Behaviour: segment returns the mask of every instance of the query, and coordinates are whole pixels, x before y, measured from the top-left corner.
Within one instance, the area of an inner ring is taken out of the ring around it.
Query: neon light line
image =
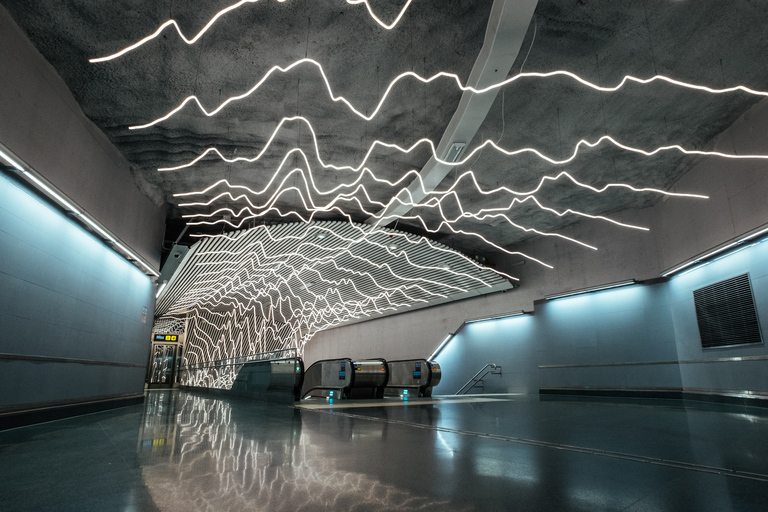
[[[309,211],[328,211],[329,207],[318,208],[311,196],[310,186],[302,169],[297,168],[287,174],[279,185],[276,192],[261,206],[255,205],[247,195],[235,196],[228,192],[222,193],[205,202],[181,203],[179,207],[200,206],[209,206],[222,197],[228,197],[233,200],[245,199],[251,207],[257,210],[268,210],[273,207],[278,198],[284,193],[295,190],[299,195],[305,208]],[[443,218],[451,223],[461,218],[473,217],[477,218],[477,214],[468,213],[463,206],[461,200],[455,190],[460,180],[465,176],[471,176],[476,189],[480,193],[488,195],[499,191],[499,189],[490,192],[482,190],[471,171],[467,171],[446,191],[430,192],[436,195],[443,195],[440,199],[432,198],[425,203],[414,202],[412,196],[409,203],[398,198],[403,191],[410,196],[410,192],[406,189],[401,189],[394,199],[403,205],[411,207],[439,207]],[[480,214],[510,210],[515,203],[520,203],[531,199],[542,209],[562,217],[568,213],[594,219],[604,220],[620,226],[636,229],[647,230],[647,228],[622,223],[603,216],[596,216],[570,209],[563,212],[544,206],[533,195],[528,195],[523,201],[515,198],[508,207],[481,210]],[[372,200],[367,193],[367,189],[359,183],[364,176],[370,172],[367,168],[354,182],[358,184],[355,189],[350,192],[338,195],[328,204],[332,205],[338,200],[350,200],[358,191],[362,191],[369,202],[383,208],[390,205],[379,201]],[[232,185],[226,180],[220,180],[200,192],[195,192],[175,194],[176,197],[182,196],[201,195],[223,184],[232,189],[243,189],[255,195],[263,195],[274,181],[275,175],[268,185],[260,191],[255,191],[246,186]],[[452,196],[459,205],[462,214],[454,220],[448,219],[442,211],[441,203],[447,196]],[[250,208],[244,207],[238,213],[230,208],[224,208],[208,214],[193,214],[183,215],[184,218],[203,217],[209,218],[227,211],[232,213],[236,218],[241,216],[246,210],[252,214],[249,218],[256,216]],[[305,192],[309,198],[311,208],[307,203],[301,190],[295,187],[284,188],[285,183],[289,180],[294,173],[299,173],[305,186]],[[610,186],[615,187],[619,186],[635,190],[632,186],[621,184],[610,184],[600,190],[578,182],[566,173],[561,173],[557,178],[566,175],[574,182],[597,192],[604,191]],[[350,187],[355,184],[342,184],[328,191],[320,191],[312,180],[312,187],[319,195],[326,195],[335,192],[340,188]],[[366,215],[376,217],[377,213],[366,210],[357,200],[359,207]],[[393,183],[386,180],[379,180],[371,173],[372,178],[380,182]],[[415,177],[420,180],[420,176],[416,171],[412,171]],[[703,197],[690,194],[683,194],[687,197]],[[664,194],[664,191],[649,189],[654,192]],[[515,195],[524,195],[516,191]],[[545,176],[540,184],[544,184]],[[241,227],[242,223],[233,227]],[[540,234],[546,233],[535,231]]]
[[[392,186],[396,186],[412,174],[418,182],[425,196],[433,195],[442,196],[453,195],[459,203],[460,201],[456,190],[460,181],[466,177],[471,178],[476,191],[484,195],[490,195],[502,192],[517,196],[526,196],[531,197],[542,188],[546,181],[556,181],[564,176],[577,186],[591,190],[597,193],[603,193],[612,188],[623,188],[637,192],[649,192],[677,197],[708,199],[706,195],[670,192],[651,188],[637,188],[627,184],[617,183],[610,183],[599,189],[584,183],[580,182],[564,171],[555,176],[543,176],[535,189],[525,192],[515,191],[503,186],[490,190],[483,190],[472,171],[467,171],[458,177],[454,183],[449,189],[441,191],[426,191],[418,171],[412,169],[396,182],[377,178],[367,167],[353,183],[339,185],[331,189],[323,191],[317,188],[310,172],[309,179],[315,192],[319,195],[329,195],[341,188],[357,187],[352,191],[345,194],[339,194],[336,198],[347,198],[356,194],[358,190],[362,190],[370,203],[383,207],[391,204],[373,200],[367,195],[367,190],[361,183],[362,179],[368,174],[374,181]],[[222,184],[226,185],[230,189],[241,189],[258,196],[265,194],[268,188],[273,184],[276,173],[264,189],[257,191],[243,185],[232,185],[225,179],[219,180],[205,189],[198,191],[174,194],[174,197],[186,197],[196,195],[203,195]],[[296,168],[283,179],[278,188],[268,202],[273,204],[275,195],[283,191],[282,187],[290,178],[293,173],[299,173],[304,184],[307,194],[311,198],[311,193],[304,170],[300,168]],[[430,198],[426,203],[413,202],[408,203],[396,198],[404,192],[413,199],[407,188],[403,188],[392,198],[405,206],[419,207],[424,206],[431,206],[433,201],[442,201],[443,199]],[[622,223],[600,216],[594,216],[570,209],[571,213],[595,219],[600,219],[609,221],[625,227],[638,228],[637,226]],[[227,194],[223,193],[206,202],[190,203],[180,203],[179,207],[198,206],[209,206],[217,199]],[[229,198],[233,200],[244,198],[254,208],[264,208],[251,202],[249,197],[245,195],[235,197],[230,193]],[[537,204],[546,209],[537,199]],[[190,217],[190,215],[185,215],[181,217]]]
[[[476,147],[462,159],[453,162],[444,160],[439,157],[434,142],[426,138],[420,139],[407,148],[393,143],[388,143],[377,139],[372,142],[360,164],[355,167],[348,165],[339,166],[326,163],[321,157],[317,135],[310,121],[303,116],[283,117],[262,149],[254,158],[242,157],[226,158],[217,147],[209,147],[199,156],[187,163],[172,167],[157,168],[161,172],[175,171],[191,167],[210,154],[215,154],[223,161],[229,163],[247,162],[252,163],[259,161],[268,150],[279,132],[287,122],[300,121],[309,128],[313,143],[315,157],[324,169],[343,170],[358,172],[363,168],[377,146],[396,150],[404,154],[409,154],[424,144],[429,145],[433,157],[438,163],[453,167],[464,165],[468,162],[479,152],[489,146],[495,150],[508,156],[514,156],[530,153],[554,165],[564,165],[570,163],[576,159],[582,147],[595,148],[606,141],[623,150],[651,157],[663,152],[675,150],[686,155],[709,156],[740,160],[757,159],[768,159],[768,155],[762,154],[737,155],[714,151],[692,150],[686,149],[679,145],[670,145],[658,147],[650,151],[620,143],[611,136],[606,135],[593,142],[582,139],[576,143],[570,156],[559,160],[546,155],[534,148],[526,147],[510,151],[499,146],[489,138]],[[295,147],[288,152],[284,161],[295,151],[301,152],[308,166],[307,156],[301,148]]]
[[[340,314],[349,316],[358,314],[358,310],[362,313],[366,304],[372,304],[373,309],[368,310],[366,314],[374,312],[381,313],[383,308],[377,305],[376,301],[383,299],[390,305],[386,308],[407,306],[408,304],[393,303],[388,299],[391,294],[383,293],[364,301],[356,301],[350,306],[343,306],[338,289],[326,292],[323,297],[319,297],[309,306],[304,302],[289,289],[289,295],[285,298],[279,298],[277,304],[273,303],[270,294],[264,293],[259,294],[270,299],[270,306],[266,312],[263,305],[260,301],[249,300],[249,304],[253,303],[253,306],[246,306],[235,299],[235,303],[229,302],[222,302],[223,296],[219,300],[212,296],[208,302],[198,300],[193,309],[207,309],[206,302],[215,306],[222,304],[233,305],[236,310],[241,311],[258,307],[261,311],[261,316],[275,322],[275,311],[282,311],[281,303],[291,302],[291,295],[304,304],[301,309],[291,307],[291,314],[294,319],[299,318],[301,323],[307,324],[306,318],[321,318],[330,315],[338,317],[334,321],[345,321],[337,316]],[[318,309],[318,299],[325,303],[325,307]],[[329,294],[338,296],[329,301]],[[210,313],[215,315],[218,313],[209,310]],[[284,313],[280,313],[281,317],[285,316]],[[404,293],[400,289],[398,293]],[[415,299],[423,302],[423,300]]]
[[[312,295],[313,301],[306,301],[285,282],[288,294],[281,293],[279,284],[271,283],[264,283],[267,287],[260,285],[258,281],[231,288],[224,285],[216,290],[191,290],[188,295],[187,304],[177,304],[189,307],[205,307],[206,303],[215,307],[222,304],[232,305],[239,310],[251,308],[247,304],[262,304],[259,297],[270,298],[269,316],[273,319],[275,311],[281,311],[280,315],[285,317],[280,304],[288,302],[292,317],[323,317],[329,314],[338,315],[338,311],[345,311],[351,314],[358,309],[367,313],[382,313],[376,301],[384,299],[392,306],[400,307],[417,302],[426,302],[428,301],[410,296],[404,291],[414,286],[403,286],[371,296],[360,294],[365,300],[343,300],[339,287],[330,287],[321,295]],[[388,298],[399,293],[403,295],[409,303],[393,304]],[[249,292],[248,299],[245,304],[236,299],[236,295],[245,295],[239,291],[246,290],[250,287],[253,291]],[[276,292],[279,296],[278,305],[273,305],[272,296],[270,292]],[[291,304],[293,298],[301,304],[301,308],[294,308]],[[318,302],[326,303],[324,307],[318,308]],[[365,304],[371,304],[371,308],[365,309]],[[191,292],[197,292],[203,296],[198,296]],[[235,302],[229,302],[224,299],[228,299]],[[329,299],[332,294],[333,298]]]
[[[176,21],[171,19],[161,24],[155,32],[131,45],[113,54],[103,57],[89,59],[89,62],[94,63],[106,62],[120,57],[140,47],[154,39],[160,36],[163,31],[170,26],[174,27],[179,37],[188,45],[193,45],[223,16],[228,13],[238,9],[246,4],[251,4],[256,3],[260,0],[242,0],[234,4],[229,6],[215,14],[201,30],[196,35],[191,38],[187,38],[184,34]],[[374,21],[386,30],[390,30],[396,26],[401,20],[413,0],[408,0],[392,23],[388,24],[381,20],[373,11],[368,0],[346,0],[347,4],[352,5],[365,4],[369,14]],[[287,0],[275,0],[283,4]]]
[[[473,218],[477,220],[483,220],[487,218],[503,218],[512,226],[526,232],[533,232],[540,235],[559,237],[597,251],[597,248],[577,240],[558,233],[549,233],[526,227],[517,224],[504,214],[491,213],[511,210],[515,203],[523,203],[532,199],[540,208],[562,217],[569,213],[593,219],[605,220],[621,226],[648,231],[647,228],[622,223],[600,216],[595,216],[569,209],[563,212],[543,206],[534,196],[529,196],[523,199],[514,198],[508,207],[483,209],[479,214],[467,212],[464,208],[459,197],[454,191],[438,199],[434,198],[426,203],[405,202],[396,197],[392,200],[413,208],[419,207],[438,208],[446,224],[454,224],[462,219]],[[295,190],[302,199],[303,203],[308,211],[317,212],[326,212],[332,210],[333,205],[338,201],[353,201],[357,203],[361,211],[368,216],[382,220],[390,220],[392,216],[383,216],[364,208],[357,198],[344,195],[336,196],[327,206],[319,207],[312,201],[312,208],[308,207],[305,201],[301,190],[295,187],[288,187],[279,189],[263,206],[255,206],[246,195],[236,197],[227,192],[220,194],[209,201],[204,203],[181,203],[179,207],[194,206],[208,206],[222,197],[227,196],[234,200],[245,198],[247,202],[257,210],[267,210],[261,213],[256,213],[247,206],[237,212],[227,207],[208,213],[197,213],[182,215],[182,218],[210,218],[229,211],[234,218],[241,218],[246,210],[250,215],[242,218],[237,227],[241,227],[244,221],[259,217],[271,210],[282,211],[273,205],[281,195]],[[447,197],[454,197],[462,213],[450,220],[442,210],[442,201]],[[370,199],[364,187],[359,186],[352,194],[362,188],[369,202],[385,209],[392,201],[388,204]],[[422,225],[426,225],[421,216],[406,216],[398,215],[397,218],[404,220],[419,220]],[[407,189],[403,189],[406,193],[410,194]]]
[[[370,278],[376,287],[384,291],[393,292],[402,287],[390,288],[381,285],[368,273],[364,273],[344,267],[339,267],[335,259],[345,253],[352,258],[362,260],[370,266],[380,269],[386,268],[391,276],[397,280],[405,282],[422,282],[452,289],[458,292],[466,292],[466,289],[449,284],[422,278],[410,278],[399,275],[387,264],[377,265],[371,260],[354,255],[349,250],[341,250],[340,254],[334,255],[327,259],[303,258],[314,265],[303,264],[300,268],[285,263],[286,267],[292,269],[288,276],[278,275],[280,267],[268,271],[267,275],[260,275],[255,279],[244,265],[253,265],[253,261],[228,262],[230,261],[206,262],[211,265],[221,265],[232,264],[234,268],[226,269],[218,273],[233,271],[235,272],[244,271],[248,276],[246,282],[254,281],[263,283],[260,289],[278,288],[283,283],[290,289],[289,279],[296,277],[301,283],[300,289],[314,295],[299,276],[303,271],[316,272],[320,281],[338,287],[344,284],[353,286],[358,294],[365,296],[365,294],[359,291],[351,280],[345,278],[339,281],[326,280],[314,266],[331,263],[340,271],[356,274]],[[415,284],[407,287],[414,287],[429,295],[437,296],[445,298],[444,294],[430,292],[419,285]],[[280,254],[286,259],[294,256],[301,256],[295,253]],[[275,277],[276,281],[265,281],[269,277]],[[415,268],[425,269],[425,267],[411,264]],[[426,269],[435,270],[439,269],[426,267]],[[254,273],[260,272],[253,268]]]
[[[279,309],[282,310],[279,303],[287,301],[291,303],[291,295],[303,304],[301,310],[291,307],[291,311],[294,316],[301,316],[303,311],[308,309],[306,303],[293,290],[287,282],[285,283],[288,287],[289,295],[285,299],[279,289],[279,285],[275,287],[274,283],[269,283],[270,287],[280,295],[277,307],[272,302],[271,295],[263,287],[259,286],[255,289],[255,294],[250,294],[248,304],[253,302],[261,308],[262,314],[265,318],[274,318],[274,311]],[[241,303],[231,294],[238,293],[236,289],[230,287],[229,291],[223,291],[221,287],[219,290],[207,293],[207,297],[195,297],[195,290],[191,290],[187,295],[192,295],[187,302],[187,306],[194,302],[194,307],[205,307],[201,304],[208,302],[215,305],[224,304],[232,304],[232,302],[222,302],[227,296],[235,301],[234,307],[240,310],[246,309],[251,307]],[[315,295],[315,299],[311,308],[309,314],[315,316],[323,312],[317,309],[317,300],[323,300],[326,304],[325,310],[332,310],[334,313],[340,309],[350,311],[348,307],[344,306],[340,308],[338,306],[344,303],[338,288],[326,290],[322,297]],[[357,304],[355,308],[361,307],[365,303],[372,303],[376,312],[380,312],[378,306],[374,303],[384,297],[390,305],[393,303],[387,298],[393,294],[390,292],[386,292],[375,296],[362,296],[367,297],[365,301],[352,301]],[[254,299],[260,296],[269,297],[271,305],[269,309],[269,314],[264,312],[263,305],[260,301]],[[412,302],[426,302],[422,299],[415,298],[407,296],[403,291],[401,286],[400,289],[394,290],[394,293],[401,293],[405,297]],[[329,294],[338,295],[333,301],[328,300]],[[246,285],[240,286],[238,288],[249,285],[254,286],[254,283],[246,283]],[[404,306],[408,304],[396,304],[396,307]],[[411,288],[413,286],[406,286],[405,289]],[[228,288],[225,284],[224,288]],[[215,297],[217,294],[219,298]]]
[[[310,225],[306,233],[300,236],[287,236],[279,238],[274,238],[266,226],[258,226],[251,229],[265,229],[267,237],[274,243],[281,242],[285,240],[304,240],[304,237],[313,229],[331,233],[337,237],[351,244],[358,243],[372,236],[380,234],[388,236],[394,232],[384,229],[378,229],[375,227],[365,229],[361,229],[358,225],[350,224],[351,228],[358,232],[361,238],[357,239],[343,237],[338,233],[332,231],[315,225]],[[404,234],[393,233],[400,237],[400,242],[404,241],[412,245],[418,245],[425,242],[432,249],[441,252],[457,256],[476,268],[487,269],[462,253],[442,247],[426,238],[422,237],[414,241]],[[193,234],[192,237],[205,238],[232,238],[226,235],[199,235]],[[489,269],[494,272],[508,279],[517,280],[517,279],[504,273],[494,269]],[[394,255],[389,248],[384,245],[373,242],[368,242],[377,245],[391,254]],[[407,252],[403,256],[410,262]],[[522,253],[516,253],[519,255],[524,256]]]
[[[283,253],[268,255],[264,249],[263,244],[259,243],[264,260],[279,259],[275,268],[267,268],[260,258],[256,258],[262,270],[255,268],[253,260],[241,261],[233,261],[223,260],[201,263],[197,265],[216,265],[229,264],[246,271],[249,280],[253,280],[253,275],[241,265],[250,265],[254,274],[264,273],[266,275],[259,275],[259,280],[274,275],[278,280],[287,282],[293,277],[300,279],[298,275],[305,271],[318,273],[317,279],[325,283],[329,283],[339,286],[343,284],[350,284],[355,287],[354,283],[345,278],[338,282],[326,280],[315,268],[317,266],[330,264],[334,266],[337,271],[350,273],[371,279],[375,286],[383,290],[395,291],[395,288],[388,288],[379,284],[369,273],[356,270],[350,267],[340,267],[336,259],[344,255],[360,260],[372,267],[380,269],[386,268],[391,276],[397,280],[409,282],[417,282],[421,281],[438,286],[445,286],[460,292],[466,292],[463,288],[427,279],[403,277],[395,273],[389,265],[378,265],[369,259],[354,255],[347,249],[321,247],[335,252],[334,254],[323,258],[310,258],[294,251]],[[417,265],[409,261],[410,266],[421,270],[449,272],[447,270],[436,267]],[[491,286],[479,278],[460,272],[450,272],[454,275],[472,279],[485,286]],[[306,260],[299,269],[294,265],[288,265],[287,260],[293,257]],[[283,266],[292,269],[288,276],[276,275]],[[216,276],[224,271],[199,274]],[[415,285],[428,294],[433,295],[433,293]],[[302,286],[308,290],[307,284],[302,281]],[[256,255],[250,252],[248,258],[252,258]],[[316,249],[317,245],[311,244]],[[444,297],[441,293],[437,295]]]
[[[587,87],[600,92],[616,92],[630,82],[634,82],[643,85],[658,81],[685,88],[715,94],[722,94],[739,91],[756,96],[768,96],[768,92],[759,91],[740,85],[728,88],[718,89],[681,81],[662,75],[656,75],[647,79],[642,79],[629,75],[625,76],[615,87],[603,87],[588,81],[569,71],[559,70],[544,73],[540,72],[527,72],[518,74],[505,80],[480,89],[464,85],[458,75],[446,72],[438,72],[427,79],[412,71],[402,73],[394,78],[389,84],[375,109],[368,116],[356,108],[345,97],[335,95],[322,66],[317,60],[306,58],[295,61],[287,67],[273,66],[253,87],[243,94],[230,97],[210,112],[204,107],[197,96],[193,95],[186,98],[175,108],[163,116],[143,125],[130,126],[129,130],[145,129],[171,118],[191,102],[195,102],[202,113],[208,117],[214,116],[231,103],[248,97],[258,90],[274,72],[286,73],[303,64],[308,64],[317,68],[321,75],[330,98],[334,102],[341,102],[347,106],[350,111],[365,121],[370,121],[377,115],[395,85],[402,79],[410,77],[426,84],[441,78],[448,78],[453,80],[461,91],[467,91],[477,94],[482,94],[505,86],[523,78],[549,78],[557,76],[567,77]]]
[[[520,255],[549,268],[553,267],[531,256],[520,253],[516,251],[511,251],[503,247],[492,242],[478,233],[453,228],[452,224],[447,221],[443,220],[437,228],[431,229],[427,226],[425,221],[419,216],[397,216],[397,218],[408,220],[418,220],[424,230],[430,233],[438,233],[444,226],[453,233],[477,238],[486,244],[498,250],[511,255]],[[340,208],[335,206],[316,210],[307,218],[302,217],[299,213],[294,211],[284,214],[277,208],[269,208],[263,212],[242,218],[238,224],[222,219],[210,222],[206,221],[188,222],[189,226],[206,225],[211,226],[221,224],[226,224],[236,229],[241,228],[243,224],[249,220],[263,216],[272,211],[276,212],[282,216],[287,216],[294,215],[303,222],[312,222],[315,213],[322,212],[336,211],[350,219],[352,219]],[[513,224],[514,226],[526,232],[533,232],[545,236],[552,236],[564,239],[595,250],[596,248],[557,233],[552,233],[542,232],[532,228],[527,228]],[[396,216],[387,216],[380,219],[377,225],[382,224],[381,220],[386,220],[385,224]]]
[[[277,208],[269,207],[259,214],[253,216],[242,218],[237,225],[225,219],[222,219],[211,222],[206,221],[188,222],[188,226],[226,224],[235,229],[239,229],[246,221],[263,216],[272,211],[276,212],[281,218],[294,216],[305,224],[313,221],[316,213],[321,213],[335,211],[352,223],[352,217],[339,207],[335,206],[321,208],[311,209],[304,203],[305,208],[312,213],[306,218],[296,211],[283,212]],[[519,255],[541,264],[549,268],[553,267],[535,258],[516,251],[511,251],[494,243],[477,233],[454,229],[451,225],[443,221],[437,229],[433,230],[428,228],[422,219],[421,223],[426,232],[437,233],[444,226],[455,234],[461,234],[478,238],[487,244],[502,252],[512,255]],[[234,201],[242,198],[248,200],[247,196],[243,195],[235,198],[228,192],[218,195],[216,199],[224,196],[228,196]],[[197,206],[211,204],[209,203],[187,203],[183,206]],[[361,210],[365,210],[356,198],[351,198],[350,200],[357,202]],[[292,187],[281,192],[281,194],[291,190],[298,190]],[[392,200],[402,202],[397,197]],[[304,201],[303,195],[301,196],[302,202]],[[258,208],[254,204],[254,208]]]
[[[490,286],[487,282],[463,272],[442,269],[438,267],[419,265],[411,261],[407,251],[401,250],[398,255],[386,245],[368,239],[373,236],[382,234],[391,235],[391,231],[373,229],[361,234],[361,239],[352,239],[340,237],[342,241],[347,242],[347,246],[323,246],[307,240],[302,236],[293,236],[278,238],[273,237],[267,228],[266,235],[273,245],[290,240],[301,240],[295,252],[281,253],[271,256],[267,256],[267,251],[261,241],[255,241],[249,244],[239,253],[227,253],[231,255],[242,255],[247,250],[250,255],[257,245],[266,259],[272,257],[286,260],[292,256],[305,257],[297,251],[306,245],[315,250],[320,250],[332,252],[335,258],[346,252],[350,257],[361,260],[380,269],[386,267],[395,278],[404,279],[397,276],[387,264],[379,264],[351,253],[350,247],[364,242],[377,247],[395,257],[402,257],[413,267],[426,271],[435,271],[448,272],[455,275],[475,280],[485,286]],[[419,245],[424,241],[434,250],[460,257],[477,268],[486,269],[461,253],[443,248],[437,247],[427,239],[421,238],[416,242],[410,240],[408,236],[397,234],[400,243],[404,241],[412,245]],[[201,252],[200,256],[209,256],[222,253],[221,251]],[[494,272],[510,279],[515,278],[494,270]],[[319,258],[314,261],[325,261],[327,258]],[[260,226],[253,229],[266,229]],[[433,284],[442,285],[444,284],[435,282]],[[216,264],[215,260],[210,264]]]
[[[291,309],[294,319],[298,317],[300,321],[288,321],[295,326],[295,331],[301,328],[301,325],[310,325],[303,338],[301,346],[318,330],[337,324],[350,318],[357,318],[361,315],[368,316],[362,308],[362,302],[355,305],[352,311],[347,307],[337,307],[338,302],[335,298],[332,305],[328,298],[328,292],[324,297],[326,305],[321,312],[317,308],[317,301],[314,301],[313,308],[307,312],[306,302],[301,310]],[[245,312],[249,308],[258,307],[261,311],[261,316],[276,324],[274,312],[278,310],[282,311],[280,304],[285,302],[285,299],[279,298],[276,307],[272,300],[271,295],[268,295],[271,305],[268,311],[265,311],[262,302],[255,302],[253,306],[246,306],[236,301],[225,303],[235,307],[237,311]],[[393,304],[386,293],[383,297],[390,306],[386,307],[380,307],[374,302],[382,298],[382,295],[374,297],[372,301],[364,301],[367,303],[371,302],[376,310],[380,312],[403,306],[408,306],[408,304]],[[194,315],[200,309],[206,310],[209,314],[224,319],[231,315],[234,319],[236,311],[225,313],[218,313],[210,310],[198,302],[193,313]],[[307,318],[323,316],[327,314],[337,315],[335,319],[330,321],[325,320],[315,321],[308,322]],[[224,328],[231,333],[231,323]],[[267,327],[267,334],[275,329]],[[218,300],[214,305],[221,304]],[[219,331],[224,330],[215,326]],[[291,302],[289,295],[287,301]],[[206,335],[211,342],[214,341]],[[337,300],[341,300],[340,294]],[[344,317],[338,317],[341,313]],[[333,293],[339,294],[338,290]],[[204,319],[207,323],[211,323]]]

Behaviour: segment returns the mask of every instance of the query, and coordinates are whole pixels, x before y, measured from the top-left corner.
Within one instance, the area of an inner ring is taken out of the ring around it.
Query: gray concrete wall
[[[0,281],[0,409],[61,401],[83,400],[117,395],[142,393],[149,350],[154,302],[153,285],[148,277],[63,214],[10,177],[0,174]],[[31,356],[37,360],[23,360]]]
[[[307,366],[316,360],[343,357],[358,358],[379,357],[394,359],[427,358],[450,332],[455,332],[462,324],[465,319],[501,314],[514,311],[533,308],[526,295],[515,290],[447,304],[421,310],[411,313],[406,313],[328,330],[317,333],[306,346],[303,357]]]
[[[705,201],[668,200],[653,207],[654,221],[654,235],[657,241],[659,264],[664,271],[693,256],[703,253],[720,244],[768,223],[768,160],[728,160],[720,158],[707,158],[702,160],[674,185],[673,191],[701,193],[711,197]],[[727,130],[717,137],[713,149],[725,153],[768,155],[768,100],[763,100],[745,113]]]
[[[84,210],[89,213],[136,252],[158,269],[165,215],[164,206],[153,204],[136,186],[131,175],[128,163],[102,132],[86,117],[63,81],[22,32],[0,4],[0,110],[0,141],[22,160],[52,183]]]
[[[524,309],[533,310],[533,302],[546,296],[629,279],[643,280],[659,277],[663,271],[768,223],[768,161],[701,158],[672,190],[709,195],[708,201],[670,197],[649,208],[625,211],[611,216],[617,220],[651,228],[648,232],[628,230],[588,219],[566,229],[562,233],[599,247],[597,252],[556,239],[540,237],[515,248],[555,265],[552,271],[528,261],[523,265],[513,266],[521,257],[507,256],[498,258],[499,268],[522,279],[520,288],[506,294],[475,299],[320,332],[305,346],[305,362],[332,357],[379,357],[392,358],[425,357],[464,320]],[[529,376],[539,366],[569,365],[573,367],[539,369],[538,382],[543,387],[566,387],[570,386],[652,388],[679,387],[713,390],[766,390],[765,361],[674,364],[680,360],[697,361],[720,357],[701,349],[692,309],[692,285],[682,288],[674,281],[657,287],[634,288],[647,296],[621,311],[583,309],[580,316],[552,313],[558,302],[537,307],[532,335],[523,336],[532,346],[518,346],[525,368],[516,368],[519,373]],[[768,154],[768,101],[764,100],[739,118],[735,124],[716,139],[714,149],[727,153]],[[459,373],[473,375],[480,360],[488,362],[510,361],[515,358],[503,356],[513,335],[497,333],[483,344],[481,339],[456,338],[479,352],[475,359],[458,350],[455,361],[468,360]],[[765,309],[764,267],[749,265],[764,329],[768,319]],[[731,350],[740,355],[765,354],[764,346]],[[529,385],[503,385],[507,391],[521,391]],[[610,364],[644,363],[616,368]],[[528,357],[533,349],[537,358]]]

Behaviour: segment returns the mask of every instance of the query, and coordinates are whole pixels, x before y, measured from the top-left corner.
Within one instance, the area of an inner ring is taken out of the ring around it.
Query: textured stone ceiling
[[[188,37],[198,32],[216,12],[236,2],[229,0],[184,1],[2,0],[3,4],[69,86],[85,112],[130,160],[137,183],[157,204],[170,203],[168,240],[180,232],[183,214],[212,212],[226,206],[238,211],[246,202],[225,198],[208,206],[178,207],[189,200],[172,194],[203,189],[221,179],[257,190],[267,185],[287,151],[298,145],[312,155],[309,127],[298,122],[286,123],[262,159],[253,164],[229,164],[210,157],[183,171],[158,172],[157,168],[183,164],[215,145],[225,156],[253,156],[263,149],[282,117],[300,115],[310,120],[317,134],[322,159],[338,165],[358,165],[374,139],[409,146],[422,137],[438,142],[462,95],[453,82],[442,79],[426,85],[408,79],[395,87],[378,116],[368,123],[351,114],[343,104],[330,101],[317,69],[308,65],[271,77],[260,90],[209,119],[189,105],[178,116],[145,130],[127,130],[161,116],[194,93],[209,110],[231,96],[246,92],[274,65],[286,66],[307,56],[321,62],[335,91],[364,112],[372,110],[394,76],[409,70],[427,76],[446,70],[466,80],[482,45],[492,0],[414,0],[398,25],[388,32],[374,22],[363,5],[349,5],[343,0],[260,0],[223,17],[194,45],[185,45],[173,29],[120,59],[92,65],[87,59],[110,54],[155,31],[167,19],[174,18]],[[768,68],[763,64],[768,46],[768,9],[763,3],[745,0],[541,0],[511,73],[565,69],[601,86],[616,85],[626,74],[646,78],[659,74],[717,88],[741,84],[768,91]],[[693,149],[707,148],[713,138],[760,98],[740,93],[715,96],[666,84],[630,85],[611,95],[590,90],[568,78],[523,79],[502,89],[469,150],[489,138],[508,150],[531,146],[556,159],[569,155],[579,139],[595,140],[607,133],[623,143],[647,149],[674,143]],[[447,176],[439,188],[447,189],[462,172],[472,169],[483,188],[533,189],[543,177],[565,171],[597,188],[611,182],[668,189],[696,160],[673,152],[649,158],[602,146],[582,153],[574,162],[557,167],[532,156],[502,157],[488,148]],[[570,208],[597,215],[653,204],[660,196],[617,191],[598,195],[560,180],[546,185],[537,198],[558,211]],[[431,154],[425,146],[407,155],[379,148],[366,165],[381,178],[395,180],[411,169],[421,169]],[[533,235],[498,221],[463,220],[455,227],[481,234],[506,249]],[[518,225],[548,231],[580,220],[576,215],[556,216],[528,204],[513,207],[508,214]],[[475,237],[450,234],[445,228],[430,237],[471,254],[492,255],[495,250]],[[459,189],[462,202],[476,210],[510,203],[510,195],[481,195],[463,182]],[[319,189],[328,189],[354,180],[356,173],[321,169],[311,156],[312,174]],[[394,20],[405,0],[371,0],[372,8],[383,21]],[[296,190],[282,193],[273,206],[281,211],[303,210]],[[366,178],[362,181],[373,200],[387,202],[394,190]],[[349,201],[340,208],[358,222],[369,217]],[[440,224],[434,209],[416,208],[431,228]],[[232,230],[227,224],[192,227],[188,233]],[[400,220],[397,228],[423,233],[417,221]],[[297,158],[281,171],[278,183],[295,167],[305,167]],[[282,221],[274,209],[253,223]],[[220,187],[194,200],[209,200],[227,189]],[[317,215],[320,219],[343,219],[339,211]],[[284,185],[301,187],[302,181],[294,173]],[[456,208],[447,200],[445,213],[455,216]]]

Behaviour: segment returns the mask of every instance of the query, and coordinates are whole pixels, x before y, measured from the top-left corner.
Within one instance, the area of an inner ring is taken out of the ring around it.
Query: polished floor
[[[0,510],[103,511],[326,511],[453,510],[588,511],[752,511],[768,511],[768,410],[713,405],[674,401],[554,401],[525,396],[481,397],[474,399],[437,399],[372,407],[349,403],[301,407],[166,391],[152,391],[142,405],[0,432]]]

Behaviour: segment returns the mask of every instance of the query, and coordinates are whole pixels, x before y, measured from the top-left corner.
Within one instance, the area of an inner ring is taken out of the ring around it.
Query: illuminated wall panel
[[[449,343],[436,358],[441,367],[443,378],[433,394],[454,394],[474,375],[488,363],[502,366],[501,375],[489,375],[483,379],[482,389],[478,387],[467,393],[537,393],[538,389],[535,330],[537,319],[529,315],[467,324]]]
[[[768,339],[768,241],[752,245],[672,278],[668,285],[678,353],[681,361],[701,361],[697,363],[680,364],[680,369],[684,387],[692,389],[720,389],[730,391],[757,391],[768,392],[768,350],[764,344],[703,350],[700,341],[692,293],[696,289],[744,273],[749,273],[758,319],[764,340]]]
[[[673,325],[666,283],[646,286],[631,286],[554,300],[536,306],[537,344],[540,386],[544,388],[669,389],[679,389],[681,385]]]
[[[486,378],[484,392],[535,392],[536,388],[578,389],[686,391],[696,393],[722,393],[731,394],[768,393],[768,348],[763,344],[707,349],[701,347],[692,290],[744,273],[749,274],[763,339],[768,335],[768,242],[753,244],[658,284],[631,286],[548,301],[536,305],[534,316],[495,320],[466,325],[436,358],[444,371],[439,394],[453,394],[486,363],[503,365],[502,377],[491,375]]]
[[[148,354],[154,303],[153,285],[143,273],[46,202],[6,175],[0,175],[0,289],[0,386],[0,408],[19,407],[28,404],[75,400],[142,392]],[[146,322],[141,321],[146,308]]]

